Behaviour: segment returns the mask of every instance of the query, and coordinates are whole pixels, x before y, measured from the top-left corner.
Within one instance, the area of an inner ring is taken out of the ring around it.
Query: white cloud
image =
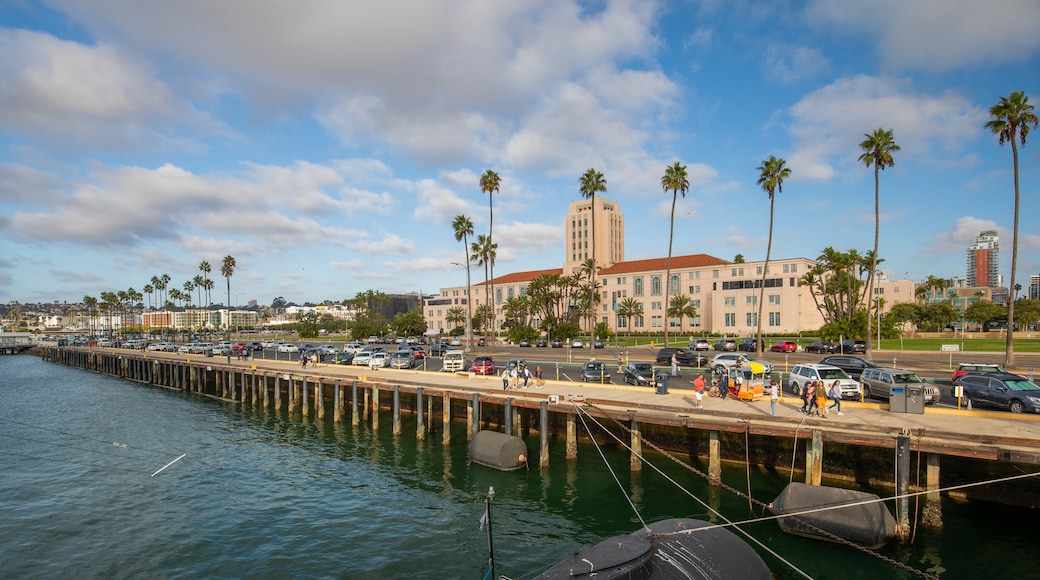
[[[1033,0],[877,0],[867,3],[842,0],[812,0],[806,10],[809,20],[822,28],[834,30],[836,37],[849,32],[862,33],[874,39],[877,52],[889,66],[941,70],[976,64],[1012,62],[1029,55],[1040,49],[1040,36],[1035,31],[1040,18],[1040,3]]]
[[[788,110],[791,118],[788,130],[794,142],[793,150],[788,156],[789,166],[793,168],[791,180],[829,180],[840,171],[858,165],[859,147],[864,135],[879,127],[893,130],[895,140],[902,150],[896,155],[896,165],[900,164],[900,158],[917,157],[933,163],[947,162],[941,156],[960,152],[968,141],[979,137],[986,112],[955,92],[935,96],[915,93],[909,82],[860,75],[840,79],[806,96]]]
[[[791,83],[811,78],[828,70],[830,66],[826,58],[815,48],[781,45],[773,45],[767,48],[762,65],[767,78],[774,81],[784,83]]]

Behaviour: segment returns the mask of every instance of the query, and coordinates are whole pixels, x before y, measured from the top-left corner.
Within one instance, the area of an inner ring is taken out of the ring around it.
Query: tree
[[[743,254],[737,253],[734,257],[733,262],[736,264],[741,264],[745,263],[745,258]]]
[[[468,237],[474,235],[473,225],[472,221],[464,215],[461,214],[455,217],[452,225],[455,239],[462,242],[464,247],[466,258],[465,262],[467,275],[467,292],[466,296],[467,308],[467,315],[465,316],[466,338],[469,345],[473,345],[473,338],[471,321],[472,317],[472,302],[471,265],[469,251]]]
[[[211,264],[208,261],[202,260],[198,267],[203,274],[203,282],[199,286],[206,290],[207,299],[206,304],[208,305],[212,304],[210,291],[212,288],[212,284],[209,279],[209,275],[212,270]],[[200,298],[200,306],[201,304],[201,296]]]
[[[683,329],[682,322],[684,318],[694,318],[697,314],[696,310],[692,303],[690,297],[684,294],[679,294],[671,298],[667,313],[669,319],[674,317],[679,319],[679,331],[681,335]]]
[[[1013,155],[1014,201],[1012,260],[1009,287],[1014,288],[1016,283],[1020,200],[1018,148],[1016,142],[1020,140],[1024,148],[1031,124],[1034,130],[1040,121],[1028,101],[1028,97],[1021,91],[1011,92],[1010,97],[1001,97],[1000,102],[991,107],[989,111],[991,119],[984,125],[994,134],[998,136],[999,145],[1003,146],[1006,141],[1011,143]],[[1014,347],[1013,336],[1015,309],[1015,301],[1013,296],[1009,302],[1008,315],[1008,330],[1006,338],[1006,350],[1004,366],[1009,369],[1014,366]]]
[[[1034,299],[1022,298],[1015,301],[1016,322],[1022,325],[1034,324],[1040,321],[1040,300]]]
[[[427,331],[428,325],[420,311],[414,309],[413,311],[400,313],[394,316],[391,325],[394,331],[400,336],[420,336]]]
[[[859,277],[870,270],[866,265],[869,261],[855,249],[843,254],[828,246],[820,254],[815,265],[800,280],[800,284],[808,289],[824,321],[824,339],[831,339],[840,337],[857,338],[864,336],[865,327],[868,319],[863,307],[862,289],[866,287],[867,282]]]
[[[595,196],[597,192],[604,192],[608,189],[603,174],[597,171],[593,168],[589,168],[581,177],[579,190],[583,198],[591,200],[591,251],[589,258],[591,261],[591,265],[587,270],[590,282],[590,292],[594,291],[595,285],[595,276],[598,268],[595,261],[596,244],[595,235]],[[592,299],[590,294],[589,302],[591,303]],[[593,346],[590,343],[590,351]],[[590,335],[593,329],[590,328]]]
[[[899,146],[895,143],[892,129],[886,130],[879,127],[872,134],[865,134],[865,139],[860,143],[860,147],[863,152],[858,159],[868,167],[874,166],[875,190],[875,230],[874,257],[869,270],[869,277],[867,283],[867,294],[873,296],[873,285],[877,264],[876,259],[878,252],[879,230],[879,172],[894,165],[893,152],[901,150]],[[868,323],[867,327],[865,356],[868,360],[872,360],[871,351],[871,327]],[[871,301],[867,301],[867,314],[869,319]]]
[[[1007,308],[987,300],[980,300],[969,305],[964,311],[963,316],[965,321],[978,323],[985,328],[989,323],[1000,320],[1004,320],[1007,316]]]
[[[226,340],[230,341],[230,325],[231,313],[230,306],[231,302],[230,297],[230,280],[234,273],[236,266],[235,258],[230,255],[226,255],[223,259],[221,267],[221,275],[225,277],[227,282],[227,288],[228,322],[226,326]]]
[[[917,325],[921,318],[921,314],[922,306],[915,303],[908,303],[902,303],[894,304],[887,317],[892,324],[902,325],[909,322]]]
[[[487,169],[484,174],[480,177],[479,184],[482,192],[488,194],[489,200],[489,229],[487,239],[487,246],[497,248],[493,240],[493,198],[494,194],[498,193],[501,185],[501,179],[498,174],[490,169]],[[488,264],[490,274],[486,281],[490,285],[490,293],[494,294],[493,272],[494,258]],[[491,321],[492,343],[494,340],[494,308],[492,305],[491,314]]]
[[[485,304],[488,308],[484,313],[483,317],[478,316],[473,319],[482,319],[486,324],[482,328],[493,330],[494,315],[495,313],[492,301],[492,286],[489,272],[495,259],[497,252],[497,244],[493,244],[490,237],[482,234],[477,236],[477,240],[471,243],[470,254],[470,260],[479,266],[483,266],[485,270],[485,293],[486,297]]]
[[[459,306],[453,306],[447,310],[445,321],[453,328],[461,324],[466,324],[467,329],[472,328],[468,321],[467,311]]]
[[[770,216],[766,258],[759,290],[759,299],[757,319],[757,334],[756,357],[761,358],[763,349],[762,334],[762,316],[764,304],[764,293],[770,257],[774,219],[775,193],[782,193],[782,184],[791,174],[790,168],[786,167],[786,160],[771,155],[768,159],[764,160],[758,168],[759,176],[757,183],[768,195],[770,204]]]
[[[618,305],[617,315],[626,320],[626,326],[628,326],[630,335],[631,337],[632,317],[643,317],[643,304],[633,297],[626,297]]]
[[[670,224],[669,245],[666,269],[664,303],[669,304],[669,294],[671,290],[671,261],[673,248],[674,228],[674,216],[677,197],[680,193],[684,199],[690,186],[685,165],[677,161],[672,165],[667,167],[661,181],[662,188],[666,192],[670,190],[673,194],[670,218]],[[664,324],[664,346],[669,347],[669,332],[670,320]]]

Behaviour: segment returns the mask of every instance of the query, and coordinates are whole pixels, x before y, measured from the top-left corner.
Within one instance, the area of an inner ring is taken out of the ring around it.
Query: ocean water
[[[638,529],[641,523],[673,517],[714,518],[694,495],[738,522],[762,515],[742,498],[705,484],[693,471],[652,453],[647,460],[664,471],[629,472],[627,452],[613,443],[600,450],[591,444],[581,444],[577,462],[564,461],[562,440],[551,440],[552,465],[548,469],[503,473],[468,462],[464,422],[452,424],[453,444],[444,446],[439,433],[417,442],[414,416],[403,416],[404,436],[392,436],[388,412],[376,433],[368,426],[334,425],[142,385],[21,355],[0,358],[0,578],[483,578],[488,567],[488,535],[478,527],[489,485],[496,489],[492,512],[497,573],[512,578],[530,578],[570,552],[598,540]],[[944,501],[942,530],[917,529],[912,544],[894,544],[881,551],[885,556],[940,578],[1031,578],[1040,563],[1033,532],[1036,510],[982,503]],[[758,548],[778,577],[851,578],[909,578],[915,575],[875,557],[850,548],[784,535],[772,521],[743,526],[750,534],[791,563],[791,567]],[[750,485],[755,496],[769,502],[787,482],[787,477],[753,470]],[[749,488],[744,468],[726,467],[723,480],[740,490]],[[183,454],[183,458],[156,475],[151,474]]]

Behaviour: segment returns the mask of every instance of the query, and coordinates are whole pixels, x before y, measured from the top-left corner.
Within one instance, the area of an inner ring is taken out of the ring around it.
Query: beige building
[[[595,197],[595,212],[590,199],[577,201],[570,204],[565,224],[566,253],[563,271],[569,275],[579,268],[588,258],[593,257],[598,267],[603,268],[624,261],[624,218],[617,203],[601,197]],[[593,248],[593,223],[595,228],[595,245]]]

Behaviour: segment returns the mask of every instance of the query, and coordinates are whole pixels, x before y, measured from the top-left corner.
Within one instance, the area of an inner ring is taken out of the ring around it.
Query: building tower
[[[618,203],[601,197],[596,197],[595,225],[596,237],[596,247],[592,249],[592,199],[583,199],[569,204],[565,225],[565,260],[563,272],[569,274],[579,269],[584,261],[593,256],[598,267],[602,269],[624,260],[624,217],[620,210]]]
[[[1028,298],[1035,300],[1040,300],[1040,274],[1035,274],[1030,276],[1030,281],[1028,291]]]
[[[967,249],[966,270],[967,286],[972,287],[987,287],[994,288],[1000,286],[999,265],[999,238],[996,230],[982,231],[979,236],[975,237],[973,245]]]

